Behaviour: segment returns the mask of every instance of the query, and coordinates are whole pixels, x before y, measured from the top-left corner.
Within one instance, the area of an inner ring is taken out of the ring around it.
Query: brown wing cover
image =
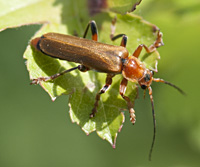
[[[123,55],[128,55],[128,52],[126,48],[119,46],[110,45],[86,39],[73,36],[66,35],[55,33],[47,33],[42,36],[39,41],[38,46],[41,51],[47,55],[64,60],[79,63],[100,72],[113,73],[121,73],[122,67],[121,57],[123,57]]]

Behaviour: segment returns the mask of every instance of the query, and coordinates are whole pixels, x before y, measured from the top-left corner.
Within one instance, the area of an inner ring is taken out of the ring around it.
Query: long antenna
[[[152,154],[154,146],[156,133],[156,122],[154,108],[154,103],[152,93],[152,89],[149,85],[148,90],[149,90],[149,94],[151,102],[152,109],[153,123],[154,128],[153,131],[153,138],[152,143],[149,154],[149,161],[151,161]],[[164,79],[157,78],[153,78],[153,81],[157,82],[161,82],[169,85],[173,87],[178,90],[181,94],[186,95],[186,93],[181,89],[175,85],[167,81],[162,80]]]
[[[151,161],[152,154],[154,146],[156,134],[156,122],[154,108],[154,103],[152,93],[152,88],[150,86],[148,87],[151,103],[152,109],[153,123],[154,128],[153,131],[153,138],[150,150],[149,155],[149,161]]]
[[[157,82],[161,82],[169,85],[173,87],[178,90],[181,94],[186,95],[186,93],[181,89],[175,85],[169,82],[159,78],[153,78],[153,81]]]

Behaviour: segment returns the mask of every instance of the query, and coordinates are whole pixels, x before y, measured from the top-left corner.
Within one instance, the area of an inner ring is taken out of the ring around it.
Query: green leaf
[[[133,12],[136,8],[136,6],[140,4],[142,0],[118,0],[112,1],[114,0],[108,0],[108,2],[106,2],[110,5],[108,5],[111,11],[122,14],[126,14],[128,12]]]
[[[105,10],[102,12],[91,13],[91,9],[87,8],[88,4],[86,0],[67,0],[69,1],[59,0],[55,1],[51,0],[51,1],[29,1],[25,1],[19,5],[16,9],[12,11],[4,9],[0,17],[3,20],[9,20],[1,25],[1,29],[28,24],[41,23],[45,23],[36,36],[40,36],[47,32],[56,32],[73,35],[74,34],[82,35],[87,24],[91,19],[95,20],[99,29],[99,40],[100,42],[118,45],[120,44],[120,40],[113,42],[109,39],[111,22],[114,17],[117,15],[116,34],[123,33],[129,37],[127,47],[131,55],[139,44],[143,43],[149,46],[155,41],[156,37],[155,25],[153,25],[143,20],[142,18],[132,14],[125,15],[121,15]],[[104,94],[101,97],[98,108],[98,112],[94,118],[89,119],[89,115],[91,112],[94,105],[96,94],[105,83],[105,74],[92,71],[82,73],[77,70],[66,74],[52,81],[46,82],[41,82],[40,84],[51,97],[53,101],[59,96],[63,94],[70,94],[70,99],[69,103],[70,109],[70,115],[72,122],[79,124],[85,133],[88,134],[96,130],[97,134],[102,138],[106,140],[115,148],[116,138],[118,133],[122,127],[124,120],[123,110],[127,110],[126,102],[119,96],[119,87],[122,76],[118,75],[114,77],[111,88]],[[50,76],[56,73],[75,66],[76,64],[52,58],[42,54],[28,46],[24,54],[24,58],[27,59],[27,66],[31,79],[37,78],[43,76]],[[153,70],[157,70],[156,65],[159,58],[158,52],[153,53],[151,56],[147,56],[144,51],[139,58],[144,62],[147,67]],[[134,101],[137,93],[136,90],[135,83],[129,83],[126,94]],[[124,11],[128,12],[128,9],[124,7],[117,9],[117,2],[113,5],[111,10],[115,8],[120,11]],[[121,3],[124,1],[116,1]],[[128,1],[126,0],[125,7]]]
[[[54,0],[45,1],[39,0],[31,1],[33,0],[11,0],[7,1],[1,0],[0,3],[1,8],[0,15],[0,30],[3,30],[7,28],[11,28],[20,26],[24,25],[35,24],[41,24],[50,21],[49,19],[46,19],[51,16],[51,21],[56,20],[54,21],[58,20],[61,11],[58,7],[54,7],[53,4],[54,4]],[[54,16],[50,15],[54,12]],[[56,16],[58,17],[53,17]]]
[[[80,17],[82,12],[84,16],[89,12],[91,16],[104,10],[109,10],[114,11],[118,13],[124,14],[128,12],[132,12],[136,6],[140,4],[141,0],[116,0],[114,1],[110,0],[104,1],[106,0],[99,1],[99,2],[91,0],[74,0],[76,1],[68,0],[67,1],[61,0],[50,0],[46,1],[42,0],[13,0],[6,1],[4,0],[0,0],[0,4],[1,8],[0,13],[0,31],[1,31],[7,28],[11,28],[20,26],[24,25],[35,24],[40,24],[50,22],[60,23],[64,21],[65,23],[65,19],[70,16]],[[85,8],[79,8],[83,6]]]

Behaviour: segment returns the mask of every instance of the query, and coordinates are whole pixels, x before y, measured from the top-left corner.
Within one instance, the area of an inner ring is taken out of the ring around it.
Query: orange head
[[[145,69],[143,74],[142,78],[139,79],[138,82],[142,89],[144,89],[148,88],[151,84],[153,80],[153,76],[154,72],[149,70],[150,69]]]

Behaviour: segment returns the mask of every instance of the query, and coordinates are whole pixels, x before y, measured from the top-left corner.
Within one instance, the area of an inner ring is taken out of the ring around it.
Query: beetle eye
[[[154,71],[151,70],[152,75],[154,75]]]
[[[146,82],[150,81],[150,75],[148,74],[146,74],[145,78],[144,78]]]
[[[143,89],[146,89],[148,87],[145,85],[141,85],[142,90]]]

